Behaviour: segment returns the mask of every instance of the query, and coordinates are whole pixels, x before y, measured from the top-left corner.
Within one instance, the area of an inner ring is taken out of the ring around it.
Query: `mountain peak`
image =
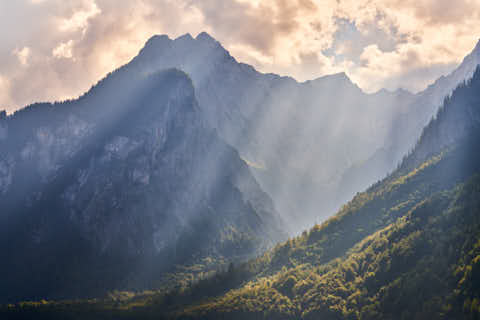
[[[141,48],[140,54],[147,54],[152,52],[156,52],[160,51],[165,50],[165,48],[169,46],[172,41],[167,35],[155,35],[150,38],[147,41],[142,49]]]
[[[196,40],[207,42],[217,42],[211,35],[204,31],[197,35]]]
[[[190,33],[187,33],[175,39],[175,41],[190,41],[195,39],[191,36],[191,34]]]
[[[146,43],[145,46],[152,45],[150,44],[157,43],[161,43],[170,42],[171,40],[168,35],[162,34],[164,35],[155,35],[149,38]]]
[[[329,83],[333,81],[337,83],[342,83],[354,85],[356,86],[351,80],[345,72],[341,72],[333,74],[332,74],[319,77],[315,79],[307,81],[304,83],[318,84],[325,83]]]
[[[350,78],[349,78],[345,72],[338,72],[340,73],[336,73],[328,75],[323,76],[316,79],[313,81],[322,80],[326,80],[326,79],[330,80],[334,79],[336,80],[349,81],[351,82]]]

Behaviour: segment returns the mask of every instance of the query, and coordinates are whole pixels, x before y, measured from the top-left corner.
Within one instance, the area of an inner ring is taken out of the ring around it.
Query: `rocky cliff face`
[[[0,141],[0,185],[2,273],[12,275],[1,284],[0,296],[7,300],[26,298],[97,294],[112,289],[156,287],[161,283],[162,274],[178,264],[194,264],[208,257],[218,261],[239,259],[256,253],[283,238],[282,227],[271,200],[261,189],[236,151],[221,140],[201,117],[191,81],[184,73],[174,70],[164,71],[148,75],[132,74],[127,66],[110,75],[78,100],[55,104],[32,105],[0,121],[6,138]]]

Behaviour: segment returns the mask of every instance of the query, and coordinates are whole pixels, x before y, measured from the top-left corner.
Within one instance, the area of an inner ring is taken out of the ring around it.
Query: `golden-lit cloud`
[[[173,38],[188,32],[194,35],[206,30],[224,45],[238,60],[251,64],[262,72],[273,72],[294,77],[301,81],[336,72],[344,71],[365,90],[371,92],[384,87],[391,89],[402,87],[415,91],[420,90],[441,75],[450,72],[475,45],[480,35],[480,0],[387,0],[381,1],[359,0],[149,0],[129,1],[107,0],[18,0],[0,2],[0,21],[3,30],[7,30],[0,45],[0,109],[7,108],[11,111],[34,101],[59,99],[78,96],[108,72],[127,62],[135,56],[150,36],[164,33]]]
[[[73,40],[69,40],[69,41],[61,43],[55,48],[53,49],[52,54],[54,57],[59,58],[73,58],[73,52],[72,54],[73,46]]]
[[[88,26],[88,21],[92,18],[101,13],[101,10],[97,6],[95,1],[87,1],[85,4],[85,8],[80,9],[74,12],[71,17],[61,19],[59,22],[59,31],[74,31],[81,30],[84,34]]]

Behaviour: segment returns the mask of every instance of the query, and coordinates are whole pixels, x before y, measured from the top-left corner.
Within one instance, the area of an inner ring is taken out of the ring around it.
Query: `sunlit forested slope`
[[[2,308],[10,316],[70,316],[74,318],[79,315],[103,318],[109,316],[131,318],[229,319],[477,319],[480,314],[480,148],[480,71],[478,68],[472,80],[456,89],[451,97],[446,99],[436,118],[426,127],[416,147],[393,174],[357,195],[332,218],[297,237],[279,245],[259,258],[238,266],[231,265],[225,272],[199,282],[195,285],[166,293],[153,293],[133,296],[117,293],[103,300],[76,302],[24,304]]]

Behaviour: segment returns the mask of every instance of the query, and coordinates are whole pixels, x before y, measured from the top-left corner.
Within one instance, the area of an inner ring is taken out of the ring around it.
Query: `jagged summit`
[[[189,41],[194,40],[194,39],[190,33],[185,33],[187,34],[184,34],[175,39],[174,41]]]
[[[403,88],[399,88],[394,91],[395,92],[399,94],[413,94],[408,90]]]
[[[354,84],[345,72],[340,72],[338,73],[337,73],[326,75],[316,78],[312,80],[308,80],[303,83],[307,84],[311,84],[313,85],[327,83],[332,81],[337,82],[342,82]]]
[[[145,44],[144,47],[148,47],[154,45],[154,44],[157,45],[163,43],[168,43],[172,41],[168,35],[162,34],[164,35],[155,35],[149,38]]]
[[[332,74],[319,77],[313,80],[303,82],[303,84],[307,84],[311,85],[315,87],[325,87],[323,86],[331,87],[331,86],[335,87],[339,87],[348,88],[359,94],[364,94],[361,88],[355,83],[351,80],[345,72],[341,72]]]
[[[199,41],[212,42],[217,43],[218,41],[209,34],[207,32],[203,31],[204,32],[199,33],[195,39]]]
[[[201,43],[205,43],[216,44],[220,45],[218,41],[206,32],[200,32],[194,39],[190,33],[184,34],[172,40],[168,35],[164,34],[160,35],[155,35],[149,38],[145,44],[144,48],[155,47],[159,47],[163,46],[167,44],[176,43],[187,43],[193,45],[191,46],[195,46]]]
[[[350,80],[346,73],[344,72],[341,72],[337,73],[332,75],[332,76],[343,79],[347,79]]]
[[[175,67],[181,67],[188,69],[182,61],[196,61],[204,63],[215,60],[218,57],[226,56],[231,57],[227,50],[215,39],[205,32],[202,32],[194,39],[191,34],[187,33],[172,40],[168,35],[154,35],[149,39],[141,50],[139,54],[134,60],[148,60],[150,65],[152,61],[158,62],[158,67],[164,68]],[[149,65],[150,72],[153,66]],[[183,70],[189,72],[191,70]]]
[[[231,61],[236,63],[235,58],[231,56],[229,52],[223,47],[221,43],[205,31],[201,31],[194,39],[189,32],[172,40],[168,35],[154,35],[147,41],[144,47],[140,52],[139,56],[145,55],[152,59],[160,61],[165,59],[162,52],[168,49],[172,51],[168,55],[170,60],[174,60],[178,59],[186,61],[191,60],[201,60],[202,64],[212,62],[219,57],[228,57]],[[325,83],[333,81],[337,83],[343,83],[357,87],[361,90],[361,88],[351,80],[345,72],[340,72],[334,74],[326,75],[310,80],[304,81],[303,84],[316,84]],[[238,63],[239,67],[243,69],[256,74],[260,74],[253,66],[242,63]],[[291,77],[281,77],[277,74],[269,72],[266,76],[274,78],[281,78],[293,80],[298,83],[302,83]],[[176,63],[169,63],[168,67],[177,67]],[[182,64],[185,69],[189,67]],[[190,74],[190,70],[185,70]],[[165,61],[161,62],[163,66]]]
[[[413,96],[414,94],[408,90],[407,90],[403,88],[398,88],[394,90],[391,90],[384,88],[381,89],[371,94],[372,95],[392,95],[401,96],[399,95],[406,96]]]
[[[351,81],[345,72],[341,72],[337,73],[326,75],[316,78],[310,81],[321,81],[334,79]]]
[[[356,86],[357,86],[348,76],[345,72],[337,72],[339,73],[335,73],[326,75],[313,79],[314,80],[305,81],[305,83],[312,83],[312,84],[333,82],[350,84]]]

